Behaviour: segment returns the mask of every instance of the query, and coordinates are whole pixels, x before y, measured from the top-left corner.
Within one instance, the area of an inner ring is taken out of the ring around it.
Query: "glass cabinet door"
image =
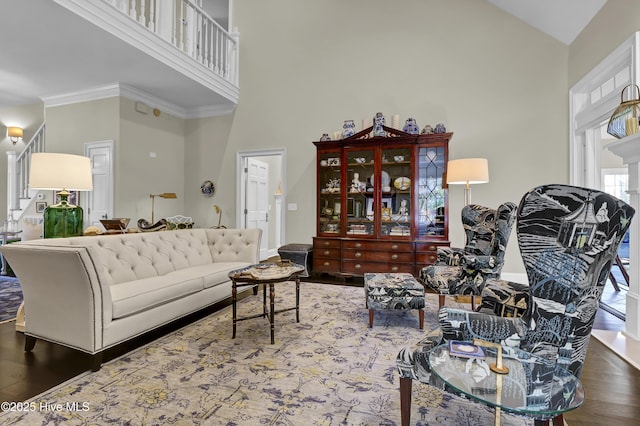
[[[381,204],[380,209],[381,227],[380,236],[411,237],[411,202],[412,198],[411,171],[411,149],[407,147],[382,148],[381,165]]]
[[[341,163],[340,152],[320,152],[318,156],[319,165],[318,166],[318,219],[319,217],[318,230],[319,234],[330,235],[336,235],[341,233],[340,219],[341,209],[341,173],[342,167]]]
[[[418,230],[418,237],[424,237],[445,236],[445,192],[443,188],[443,178],[445,170],[445,147],[436,145],[428,147],[420,147],[417,161],[418,165],[418,220],[417,224]]]
[[[349,150],[346,155],[347,161],[347,167],[346,172],[347,180],[345,188],[347,188],[346,201],[346,205],[343,211],[346,215],[346,235],[349,236],[375,235],[373,207],[374,197],[374,152],[371,148],[370,150]]]

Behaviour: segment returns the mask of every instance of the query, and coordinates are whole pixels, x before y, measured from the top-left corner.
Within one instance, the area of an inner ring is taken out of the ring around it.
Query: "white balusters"
[[[202,9],[202,0],[103,0],[172,44],[179,49],[221,77],[237,85],[238,45],[237,34],[233,36],[223,28]]]

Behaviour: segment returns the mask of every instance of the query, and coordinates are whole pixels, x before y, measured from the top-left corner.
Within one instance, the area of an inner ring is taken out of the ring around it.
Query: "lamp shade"
[[[63,189],[77,191],[89,191],[93,189],[91,166],[90,159],[87,157],[77,155],[54,153],[34,153],[31,157],[31,166],[29,180],[29,187],[32,189],[42,189],[59,190]]]
[[[11,138],[22,138],[23,136],[23,129],[19,127],[8,127],[7,130],[7,136]]]
[[[483,158],[466,158],[464,159],[450,160],[447,165],[447,184],[477,184],[489,182],[489,177],[488,160]]]

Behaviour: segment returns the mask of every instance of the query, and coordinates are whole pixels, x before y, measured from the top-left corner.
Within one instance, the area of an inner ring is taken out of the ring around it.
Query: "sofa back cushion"
[[[87,248],[103,285],[109,285],[164,275],[173,271],[218,262],[239,262],[258,263],[261,231],[257,229],[185,229],[181,230],[95,236],[88,236],[37,240],[28,243],[42,245],[82,246]]]
[[[207,237],[211,256],[214,262],[241,262],[258,263],[259,257],[261,234],[261,229],[206,229]]]
[[[185,230],[98,236],[80,237],[75,237],[63,239],[52,239],[48,241],[68,245],[75,245],[88,247],[90,253],[95,262],[101,280],[108,285],[163,275],[173,271],[213,262],[208,245],[205,230],[199,229],[189,229]]]

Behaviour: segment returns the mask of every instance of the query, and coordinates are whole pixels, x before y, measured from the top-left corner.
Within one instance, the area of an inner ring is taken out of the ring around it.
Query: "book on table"
[[[468,358],[476,358],[483,359],[485,356],[483,349],[481,347],[470,342],[451,340],[449,343],[449,353],[454,356]]]

